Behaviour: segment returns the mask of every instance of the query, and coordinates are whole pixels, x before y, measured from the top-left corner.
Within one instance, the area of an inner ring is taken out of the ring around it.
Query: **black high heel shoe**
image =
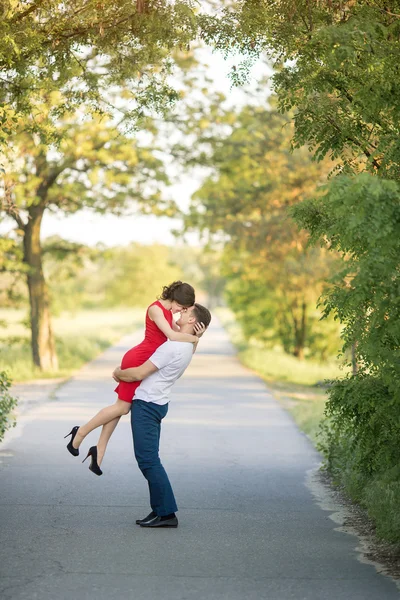
[[[78,456],[79,454],[79,449],[73,447],[73,445],[72,445],[76,435],[79,428],[79,426],[76,426],[72,428],[71,432],[64,436],[64,440],[66,438],[70,435],[72,436],[70,441],[67,446],[68,451],[74,456]]]
[[[101,476],[103,473],[99,466],[97,462],[97,446],[94,446],[90,448],[86,457],[82,462],[83,463],[90,455],[91,459],[91,463],[89,466],[89,470],[90,470],[95,474],[99,476]]]

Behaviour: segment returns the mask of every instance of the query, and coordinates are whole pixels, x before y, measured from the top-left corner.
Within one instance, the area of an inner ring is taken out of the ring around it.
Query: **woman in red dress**
[[[160,345],[168,340],[190,342],[197,344],[199,336],[181,333],[173,320],[173,314],[180,312],[193,305],[195,301],[195,295],[193,287],[186,283],[177,281],[168,286],[164,286],[161,297],[148,307],[146,314],[145,338],[140,344],[132,348],[124,355],[121,365],[122,369],[139,366],[146,362]],[[98,475],[102,474],[100,466],[109,440],[122,415],[127,414],[130,410],[135,392],[141,382],[120,382],[115,390],[118,395],[117,401],[112,405],[102,409],[87,423],[82,426],[75,426],[68,435],[72,438],[66,447],[73,456],[79,456],[79,447],[86,435],[99,426],[103,427],[97,446],[91,447],[87,456],[91,456],[90,470]],[[204,329],[198,326],[197,332],[200,336]]]

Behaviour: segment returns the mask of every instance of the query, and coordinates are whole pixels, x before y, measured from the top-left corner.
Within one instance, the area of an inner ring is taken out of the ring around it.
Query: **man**
[[[149,485],[151,512],[147,517],[135,521],[142,527],[161,528],[178,526],[177,507],[171,485],[166,472],[159,459],[159,445],[161,422],[167,413],[170,392],[173,385],[184,372],[189,364],[193,354],[193,344],[185,342],[167,341],[156,350],[149,360],[139,367],[124,369],[116,368],[113,374],[115,380],[129,382],[142,380],[141,385],[137,388],[133,401],[131,413],[131,421],[135,455],[138,465]],[[211,320],[211,314],[206,308],[196,303],[181,314],[180,318],[177,322],[181,332],[195,334],[194,327],[196,323],[203,324],[207,328]]]

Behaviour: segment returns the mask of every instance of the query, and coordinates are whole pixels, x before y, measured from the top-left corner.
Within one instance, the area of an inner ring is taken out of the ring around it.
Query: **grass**
[[[57,372],[43,372],[36,369],[32,362],[29,337],[29,331],[23,323],[26,318],[26,314],[23,310],[0,309],[0,371],[6,371],[14,383],[37,379],[67,377],[87,362],[93,359],[109,346],[117,341],[123,335],[143,326],[144,318],[144,309],[136,309],[120,308],[107,310],[83,310],[73,314],[65,313],[53,319],[53,325],[56,341],[56,347],[60,368]]]
[[[289,411],[300,428],[315,442],[320,423],[322,419],[327,398],[325,380],[341,377],[345,374],[338,361],[334,359],[322,363],[310,360],[300,360],[293,356],[287,354],[279,347],[271,349],[244,340],[240,326],[235,320],[233,313],[227,308],[221,308],[217,310],[218,316],[233,342],[237,348],[239,358],[244,365],[254,371],[266,381],[276,397],[285,408]]]

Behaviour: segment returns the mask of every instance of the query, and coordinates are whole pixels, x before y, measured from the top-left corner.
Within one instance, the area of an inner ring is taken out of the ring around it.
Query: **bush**
[[[344,453],[351,462],[353,469],[357,471],[363,476],[373,476],[379,472],[390,470],[398,464],[399,460],[400,421],[399,416],[399,404],[384,383],[379,377],[359,373],[355,376],[334,382],[329,392],[329,398],[326,404],[325,413],[328,418],[329,427],[326,431],[326,445],[325,452],[331,470],[336,470],[335,461],[337,447],[343,448]]]
[[[5,371],[1,371],[0,374],[0,442],[2,441],[7,430],[16,425],[15,417],[12,416],[12,410],[17,406],[17,400],[9,394],[9,389],[11,385],[11,382]]]
[[[400,275],[399,265],[400,245],[400,188],[399,183],[364,173],[352,177],[341,175],[332,180],[325,189],[325,194],[300,204],[293,211],[297,222],[310,231],[312,240],[340,253],[344,258],[342,271],[331,282],[331,286],[323,298],[324,316],[333,315],[342,325],[343,353],[355,352],[357,371],[355,375],[333,383],[325,410],[327,416],[320,445],[327,459],[327,466],[351,497],[365,506],[376,524],[378,533],[392,541],[400,542],[400,519],[398,513],[400,502],[400,475],[398,467],[400,455]]]

